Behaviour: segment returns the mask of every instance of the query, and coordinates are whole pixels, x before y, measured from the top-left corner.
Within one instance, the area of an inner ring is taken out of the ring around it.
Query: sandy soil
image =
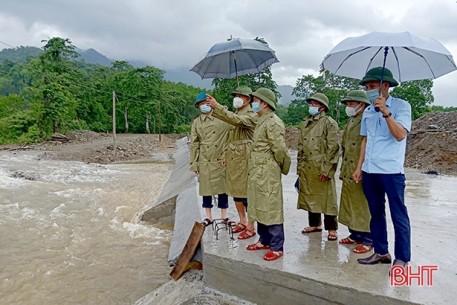
[[[158,152],[165,153],[174,151],[176,140],[182,137],[182,135],[161,135],[161,142],[158,135],[146,134],[117,134],[116,139],[116,154],[114,154],[113,145],[113,139],[111,135],[89,131],[75,131],[67,134],[68,142],[64,143],[57,141],[49,141],[37,144],[25,145],[4,145],[0,146],[0,150],[33,150],[44,151],[40,158],[45,159],[76,161],[80,161],[90,163],[99,163],[104,164],[113,162],[124,161],[147,159]]]

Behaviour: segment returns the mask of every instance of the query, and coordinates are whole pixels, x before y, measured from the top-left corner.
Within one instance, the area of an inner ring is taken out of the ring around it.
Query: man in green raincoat
[[[200,108],[201,114],[192,123],[190,146],[190,168],[195,174],[199,176],[199,193],[203,198],[203,208],[205,208],[206,218],[202,223],[206,226],[211,224],[213,220],[211,210],[213,206],[212,199],[212,195],[218,195],[218,206],[221,210],[221,218],[227,221],[228,197],[226,193],[225,177],[224,154],[227,137],[230,126],[224,122],[212,116],[212,110],[210,106],[206,105],[206,92],[201,92],[196,96],[195,107]]]
[[[297,208],[307,210],[309,225],[302,230],[303,234],[322,231],[321,222],[321,213],[324,213],[324,225],[326,230],[328,230],[328,240],[337,240],[337,212],[338,214],[336,189],[334,177],[337,167],[339,146],[338,143],[338,126],[335,120],[325,114],[329,107],[329,102],[327,96],[321,93],[317,93],[307,99],[309,107],[309,115],[302,125],[300,131],[297,161],[297,173],[299,177],[299,194]]]
[[[344,130],[341,146],[342,152],[342,163],[339,179],[343,181],[340,199],[339,222],[347,226],[350,232],[349,236],[340,240],[339,243],[349,245],[358,244],[352,251],[359,254],[371,251],[373,242],[370,236],[370,213],[367,200],[363,191],[362,181],[359,183],[352,178],[352,176],[356,169],[360,155],[360,151],[362,140],[360,133],[362,115],[365,109],[370,103],[365,91],[359,90],[353,90],[348,92],[341,102],[346,105],[345,111],[349,118]]]
[[[239,86],[233,93],[233,105],[236,109],[235,113],[231,112],[225,107],[221,105],[212,97],[208,95],[207,104],[213,108],[213,116],[233,126],[229,132],[227,147],[225,154],[226,160],[226,178],[227,194],[234,198],[235,204],[240,220],[238,224],[233,229],[233,233],[241,233],[237,239],[246,239],[256,235],[253,221],[248,221],[246,211],[248,203],[247,198],[247,179],[248,159],[251,148],[254,130],[259,116],[253,112],[250,106],[251,96],[252,90],[246,86]]]
[[[284,139],[285,129],[283,122],[273,113],[276,108],[276,96],[270,89],[260,88],[252,94],[253,98],[252,109],[260,116],[253,137],[253,142],[248,164],[248,214],[250,218],[257,222],[257,228],[260,238],[256,243],[247,246],[246,250],[270,250],[264,256],[264,260],[272,261],[283,256],[284,232],[283,224],[284,220],[282,181],[281,173],[285,175],[289,172],[291,161]]]

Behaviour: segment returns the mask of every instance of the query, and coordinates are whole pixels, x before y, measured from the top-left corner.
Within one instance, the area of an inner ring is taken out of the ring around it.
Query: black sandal
[[[202,224],[206,227],[212,224],[213,223],[209,218],[205,218],[202,222]]]

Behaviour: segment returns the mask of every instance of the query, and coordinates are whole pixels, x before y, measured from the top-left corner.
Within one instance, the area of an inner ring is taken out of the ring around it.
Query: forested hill
[[[27,46],[19,46],[21,47],[14,48],[4,49],[0,51],[0,61],[8,60],[14,63],[22,63],[27,61],[42,54],[43,50],[39,48],[35,47]],[[78,59],[84,61],[89,64],[97,64],[105,66],[110,66],[113,61],[102,54],[95,50],[91,48],[86,50],[75,48],[75,50],[79,55]]]
[[[172,133],[184,133],[189,131],[191,122],[199,114],[194,106],[195,95],[203,89],[181,84],[173,83],[165,80],[163,71],[152,66],[134,67],[125,61],[110,61],[110,66],[96,65],[81,61],[81,57],[69,40],[56,37],[46,41],[43,49],[31,47],[22,47],[0,51],[0,143],[35,142],[49,139],[53,133],[65,133],[72,130],[85,129],[102,132],[111,132],[113,112],[113,90],[115,94],[117,131],[139,133],[153,132]],[[94,49],[82,53],[90,55],[92,59],[103,60]]]

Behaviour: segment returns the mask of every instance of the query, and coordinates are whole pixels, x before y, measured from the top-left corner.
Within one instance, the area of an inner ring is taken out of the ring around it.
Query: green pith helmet
[[[250,88],[247,86],[238,86],[232,94],[234,97],[237,94],[249,97],[251,96],[252,92],[251,88]]]
[[[272,107],[273,111],[274,110],[276,109],[276,97],[273,91],[267,88],[259,88],[259,89],[252,93],[251,96],[256,97],[260,99],[265,102]]]
[[[341,103],[346,104],[347,101],[354,101],[361,102],[365,103],[369,105],[371,104],[369,100],[368,99],[366,92],[362,90],[352,90],[347,93],[347,94],[341,101]]]
[[[393,78],[393,74],[392,73],[389,69],[385,68],[384,69],[384,75],[382,75],[381,76],[382,72],[383,68],[381,67],[376,67],[369,70],[360,82],[359,84],[363,86],[367,83],[373,81],[381,81],[381,77],[382,76],[382,81],[385,82],[389,82],[391,88],[399,85],[399,83]]]
[[[325,94],[321,93],[315,93],[315,94],[308,98],[307,97],[307,102],[309,102],[312,100],[316,101],[322,104],[328,109],[329,109],[329,102],[328,98]]]
[[[201,101],[206,101],[206,92],[200,92],[196,97],[194,106],[197,107],[198,103],[203,102]]]

